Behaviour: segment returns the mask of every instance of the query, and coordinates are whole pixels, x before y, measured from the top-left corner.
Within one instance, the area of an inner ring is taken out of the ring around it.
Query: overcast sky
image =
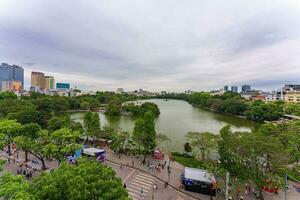
[[[49,75],[54,75],[57,81],[69,82],[84,90],[115,90],[119,87],[129,90],[141,88],[152,91],[182,91],[190,89],[195,91],[216,89],[228,85],[240,85],[247,83],[261,89],[276,89],[287,83],[300,83],[300,0],[294,0],[114,0],[0,0],[0,61],[23,66],[25,70],[26,87],[29,87],[31,70],[44,72]]]

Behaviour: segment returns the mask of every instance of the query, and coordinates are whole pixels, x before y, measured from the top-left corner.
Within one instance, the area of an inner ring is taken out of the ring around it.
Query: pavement
[[[107,150],[107,159],[106,164],[110,166],[115,171],[117,176],[121,178],[124,184],[126,184],[126,188],[130,197],[134,200],[147,200],[151,199],[164,200],[193,200],[197,199],[202,200],[210,200],[209,196],[186,191],[180,187],[180,176],[184,168],[185,167],[176,162],[170,162],[171,173],[170,182],[169,177],[166,166],[163,170],[160,166],[160,170],[150,169],[148,166],[148,160],[150,165],[156,165],[165,163],[169,164],[168,160],[159,161],[151,159],[151,156],[146,156],[146,163],[144,166],[141,161],[142,157],[128,156],[123,154],[120,156],[110,150]],[[21,150],[17,156],[17,154],[9,156],[4,151],[0,151],[0,159],[11,160],[4,165],[4,170],[0,174],[1,175],[9,170],[15,175],[20,165],[27,166],[28,170],[32,170],[32,166],[38,170],[33,172],[33,177],[38,176],[42,165],[33,163],[31,160],[37,160],[33,155],[29,155],[30,162],[29,160],[26,164],[24,161],[25,154]],[[300,200],[300,193],[297,193],[293,186],[297,183],[289,182],[288,200]],[[278,195],[270,194],[265,193],[265,200],[284,200],[284,192],[280,190]],[[58,167],[58,162],[54,160],[47,160],[46,163],[48,170],[54,169]],[[244,200],[254,200],[253,196],[248,195],[244,195]],[[223,200],[224,196],[217,195],[216,200]],[[165,188],[165,181],[169,181],[169,185]],[[123,167],[120,167],[121,163]]]
[[[121,168],[119,164],[108,162],[106,163],[113,168],[113,169],[122,180],[125,185],[129,195],[133,200],[150,200],[154,199],[161,200],[159,199],[168,200],[193,200],[196,199],[185,194],[176,190],[169,186],[165,189],[165,183],[155,177],[138,169],[133,168],[129,166],[124,166]]]

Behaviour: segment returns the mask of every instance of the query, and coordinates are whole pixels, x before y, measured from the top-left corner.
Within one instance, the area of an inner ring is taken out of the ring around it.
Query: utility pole
[[[228,195],[229,181],[229,172],[226,172],[226,176],[225,189],[225,200],[228,200]]]

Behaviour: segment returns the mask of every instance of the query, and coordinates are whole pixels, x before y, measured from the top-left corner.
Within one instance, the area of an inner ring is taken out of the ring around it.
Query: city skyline
[[[300,70],[300,61],[298,57],[300,50],[300,4],[295,1],[250,1],[246,2],[232,1],[221,2],[213,1],[201,2],[197,1],[181,2],[167,1],[163,2],[153,1],[135,1],[131,2],[113,1],[92,1],[86,4],[70,1],[60,2],[40,1],[0,1],[0,44],[1,62],[20,65],[24,68],[25,80],[25,88],[29,88],[31,71],[39,71],[53,76],[58,80],[63,80],[83,90],[115,90],[121,87],[128,91],[140,88],[151,91],[184,91],[190,89],[196,91],[221,88],[225,85],[238,85],[248,84],[255,88],[267,90],[274,90],[285,84],[299,82]]]

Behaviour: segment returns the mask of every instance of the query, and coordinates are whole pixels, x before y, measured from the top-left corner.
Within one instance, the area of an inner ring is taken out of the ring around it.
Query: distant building
[[[0,66],[0,89],[2,89],[2,81],[19,81],[21,84],[23,88],[24,85],[24,69],[22,67],[15,65],[10,65],[6,63],[2,63]]]
[[[215,96],[217,95],[220,96],[224,94],[224,90],[222,89],[218,90],[212,90],[210,91],[210,95]]]
[[[117,91],[118,94],[120,94],[124,92],[124,89],[122,88],[118,88]]]
[[[46,89],[45,88],[45,77],[44,73],[40,72],[34,72],[34,70],[31,74],[31,88],[35,88],[30,90],[35,90],[37,91]]]
[[[231,86],[231,92],[236,93],[238,92],[238,87],[236,86]]]
[[[11,91],[15,92],[20,91],[23,89],[22,82],[17,80],[4,80],[6,81],[2,81],[2,91]]]
[[[300,90],[290,90],[292,91],[287,91],[285,97],[285,101],[288,102],[296,103],[300,103]]]
[[[68,83],[56,83],[56,89],[59,90],[69,90],[70,88],[70,84]]]
[[[270,91],[272,92],[267,92],[265,95],[265,100],[268,101],[276,101],[277,99],[277,92],[275,91]]]
[[[251,91],[245,92],[241,92],[241,97],[246,99],[249,100],[256,96],[259,96],[260,95],[260,91],[253,90]]]
[[[228,92],[229,91],[229,87],[230,86],[226,85],[224,87],[224,92]]]
[[[249,85],[242,85],[242,92],[247,92],[251,91],[251,86]]]
[[[55,88],[55,80],[53,76],[45,76],[45,89],[48,90],[54,90]]]
[[[300,91],[300,85],[292,84],[288,84],[290,85],[286,85],[283,87],[283,91],[285,92],[292,91]]]

